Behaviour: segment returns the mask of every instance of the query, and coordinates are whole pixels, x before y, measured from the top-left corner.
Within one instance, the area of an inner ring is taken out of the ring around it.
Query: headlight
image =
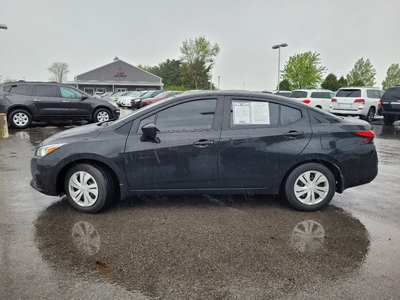
[[[46,155],[56,150],[65,144],[66,143],[61,143],[63,144],[55,144],[43,146],[37,149],[36,152],[36,156],[37,156],[41,157]]]

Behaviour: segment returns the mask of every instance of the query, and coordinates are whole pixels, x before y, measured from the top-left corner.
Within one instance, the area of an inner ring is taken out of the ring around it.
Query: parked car
[[[139,96],[147,92],[145,91],[129,91],[131,92],[126,92],[122,94],[116,98],[116,103],[118,107],[125,106],[121,104],[127,99],[129,99],[129,105],[130,107],[130,103],[131,99]]]
[[[325,111],[329,112],[331,103],[331,99],[334,97],[335,93],[331,90],[311,89],[298,89],[300,90],[295,90],[290,93],[289,97],[308,105],[321,109]]]
[[[387,89],[384,93],[381,98],[381,110],[380,112],[383,117],[384,124],[388,125],[392,125],[395,121],[400,120],[400,85],[396,85],[398,86],[391,87]]]
[[[120,92],[116,92],[108,98],[110,99],[108,100],[113,101],[117,101],[120,96],[126,93],[128,93],[128,91],[118,91]]]
[[[209,91],[183,94],[147,106],[117,120],[99,124],[91,124],[57,133],[38,145],[31,160],[32,187],[42,193],[54,196],[66,194],[68,200],[73,207],[81,212],[96,213],[115,200],[126,199],[137,195],[166,194],[282,194],[297,210],[312,211],[321,209],[330,202],[335,192],[341,193],[348,188],[368,183],[377,175],[378,160],[374,142],[374,134],[367,122],[358,119],[337,117],[322,110],[271,94],[241,91]]]
[[[86,120],[92,122],[102,122],[119,118],[119,110],[108,102],[100,99],[93,98],[84,92],[67,85],[51,82],[31,82],[19,81],[6,83],[0,85],[0,113],[6,113],[9,125],[15,128],[23,129],[29,127],[33,121],[51,122],[52,121],[67,121]]]
[[[142,99],[151,98],[155,97],[162,93],[164,91],[162,90],[151,90],[153,91],[149,91],[143,94],[138,97],[131,99],[131,100],[130,104],[131,108],[140,108],[141,106],[140,104]]]
[[[291,91],[287,91],[282,90],[274,92],[274,94],[276,94],[282,96],[289,97],[291,93]]]
[[[164,99],[178,95],[184,92],[182,91],[164,91],[155,97],[151,98],[145,98],[140,101],[140,107],[146,106],[152,103],[160,101]]]
[[[348,116],[358,116],[363,119],[369,122],[373,121],[375,115],[378,115],[379,105],[379,101],[383,95],[384,91],[377,88],[369,87],[345,87],[339,89],[331,100],[331,105],[330,112],[337,115]]]

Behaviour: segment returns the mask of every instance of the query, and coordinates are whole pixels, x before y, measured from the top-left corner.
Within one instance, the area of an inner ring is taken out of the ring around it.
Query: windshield
[[[341,89],[337,92],[336,97],[361,97],[361,90],[359,89]]]
[[[289,97],[292,98],[306,98],[307,96],[307,92],[305,91],[293,91],[290,95]]]

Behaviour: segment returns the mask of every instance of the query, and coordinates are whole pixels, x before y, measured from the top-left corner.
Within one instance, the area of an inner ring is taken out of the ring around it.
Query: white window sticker
[[[270,124],[269,103],[265,102],[247,102],[242,101],[238,102],[233,102],[233,125],[256,124]]]

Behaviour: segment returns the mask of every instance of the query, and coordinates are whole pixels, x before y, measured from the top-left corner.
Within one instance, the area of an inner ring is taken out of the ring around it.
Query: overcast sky
[[[47,69],[54,62],[66,62],[69,66],[69,81],[78,75],[110,63],[117,57],[134,66],[141,64],[153,66],[168,59],[179,59],[182,41],[203,36],[213,44],[217,43],[221,48],[212,71],[214,84],[218,86],[218,76],[220,76],[220,89],[272,90],[276,87],[278,74],[278,50],[271,49],[274,44],[287,43],[288,47],[281,49],[281,70],[290,56],[309,51],[320,53],[321,62],[328,70],[324,77],[331,73],[338,77],[347,75],[359,58],[369,59],[377,71],[376,86],[380,86],[391,64],[400,62],[400,0],[228,0],[106,0],[0,0],[0,23],[8,26],[7,30],[0,29],[0,76],[21,80],[48,81],[50,75]]]

